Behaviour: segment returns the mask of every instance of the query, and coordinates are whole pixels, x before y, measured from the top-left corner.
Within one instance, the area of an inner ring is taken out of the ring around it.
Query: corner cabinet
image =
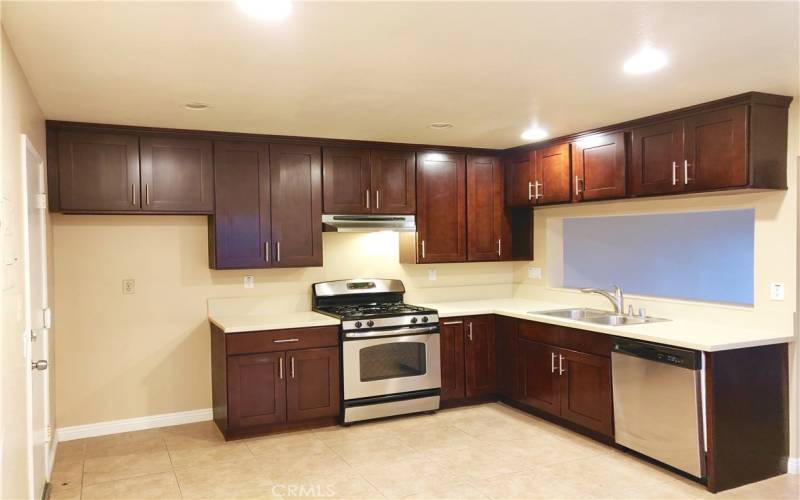
[[[497,374],[497,364],[495,338],[495,315],[470,316],[440,319],[442,391],[441,395],[442,401],[453,403],[472,398],[492,395],[496,392]]]
[[[215,213],[211,218],[209,234],[209,248],[211,267],[217,269],[317,266],[322,266],[321,206],[322,202],[320,148],[311,146],[286,145],[255,142],[229,142],[217,141],[215,145]]]

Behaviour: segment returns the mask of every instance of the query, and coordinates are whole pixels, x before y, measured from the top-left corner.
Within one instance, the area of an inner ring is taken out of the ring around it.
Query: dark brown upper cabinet
[[[682,183],[678,184],[678,163],[683,154],[683,129],[681,121],[671,121],[637,128],[631,131],[631,149],[632,153],[631,178],[632,195],[640,195],[671,194],[682,191]]]
[[[320,147],[315,146],[279,144],[270,144],[271,235],[274,248],[273,266],[284,267],[321,266],[323,262],[321,217],[322,209],[322,180]]]
[[[417,227],[416,238],[412,238],[414,233],[401,234],[401,262],[417,263],[464,262],[467,257],[466,234],[466,169],[465,156],[461,154],[429,151],[417,154],[417,214],[416,221]]]
[[[324,147],[323,152],[323,211],[328,214],[413,214],[415,210],[415,156],[413,152],[330,147]]]
[[[568,142],[536,150],[534,154],[535,159],[534,166],[534,172],[533,200],[536,206],[568,202],[571,200],[571,172],[570,149]]]
[[[141,168],[142,209],[146,211],[188,213],[195,212],[212,213],[214,206],[212,142],[207,140],[180,139],[165,137],[141,137],[140,142]]]
[[[349,148],[323,148],[323,196],[324,212],[330,214],[369,214],[372,210],[372,196],[370,158],[370,150]]]
[[[529,207],[533,202],[533,184],[532,180],[533,170],[533,151],[525,150],[513,154],[507,157],[505,164],[505,203],[507,207],[514,208]]]
[[[503,174],[500,159],[496,157],[468,156],[466,169],[467,195],[467,261],[494,261],[502,259],[503,245],[505,243],[507,254],[510,250],[508,238],[503,241],[505,231],[503,227],[504,219],[503,192]]]
[[[746,149],[747,139],[747,106],[739,106],[696,115],[684,120],[684,148],[683,181],[686,191],[705,190],[744,187],[748,184]]]
[[[211,268],[223,269],[312,266],[322,265],[321,222],[321,178],[320,151],[318,147],[298,145],[281,145],[242,141],[242,142],[215,142],[215,186],[216,208],[210,233]]]
[[[572,145],[572,165],[576,188],[573,192],[573,201],[585,201],[621,198],[626,195],[626,161],[625,138],[624,131],[615,133],[591,135],[576,141]]]
[[[139,138],[135,135],[76,131],[58,131],[58,172],[60,203],[60,209],[66,211],[91,212],[118,212],[139,211],[141,207],[139,155]]]

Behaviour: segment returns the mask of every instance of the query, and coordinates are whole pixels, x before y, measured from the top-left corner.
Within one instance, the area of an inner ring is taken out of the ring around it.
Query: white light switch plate
[[[529,267],[528,270],[528,278],[533,279],[541,279],[542,277],[542,269],[539,267]]]
[[[436,281],[437,279],[437,270],[435,269],[429,269],[428,272],[428,280],[431,281]]]
[[[124,279],[122,282],[123,294],[135,294],[135,280],[133,279]]]
[[[770,284],[770,296],[771,300],[778,301],[784,301],[784,283],[780,282],[775,282]]]
[[[254,288],[254,276],[250,275],[246,275],[245,277],[244,275],[244,288],[246,289],[250,289]]]

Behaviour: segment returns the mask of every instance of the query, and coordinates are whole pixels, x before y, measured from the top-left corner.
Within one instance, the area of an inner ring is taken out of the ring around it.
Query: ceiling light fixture
[[[431,124],[427,127],[436,130],[442,130],[446,129],[453,128],[454,125],[452,123],[444,122],[435,122]]]
[[[656,71],[667,65],[668,59],[666,55],[663,51],[649,47],[645,47],[625,61],[623,69],[626,73],[633,74],[643,74]]]
[[[273,23],[282,21],[288,18],[292,12],[292,0],[235,0],[239,8],[249,16],[262,21]]]
[[[183,105],[184,108],[190,110],[195,111],[199,111],[208,109],[210,107],[209,104],[201,102],[190,102]]]
[[[549,135],[547,131],[537,126],[534,126],[524,131],[521,135],[521,138],[525,140],[532,141],[536,141],[541,140],[545,138]]]

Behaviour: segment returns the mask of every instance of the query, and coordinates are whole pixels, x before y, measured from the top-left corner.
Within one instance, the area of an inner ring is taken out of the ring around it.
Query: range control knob
[[[360,328],[362,327],[362,323],[360,321],[356,321],[354,324],[354,325],[356,328]]]
[[[411,323],[414,324],[418,322],[416,321],[418,321],[416,317],[412,317],[410,320]]]
[[[370,320],[367,321],[367,326],[370,327],[374,326],[374,321]]]
[[[424,323],[428,322],[428,318],[427,316],[423,316],[421,320]]]

